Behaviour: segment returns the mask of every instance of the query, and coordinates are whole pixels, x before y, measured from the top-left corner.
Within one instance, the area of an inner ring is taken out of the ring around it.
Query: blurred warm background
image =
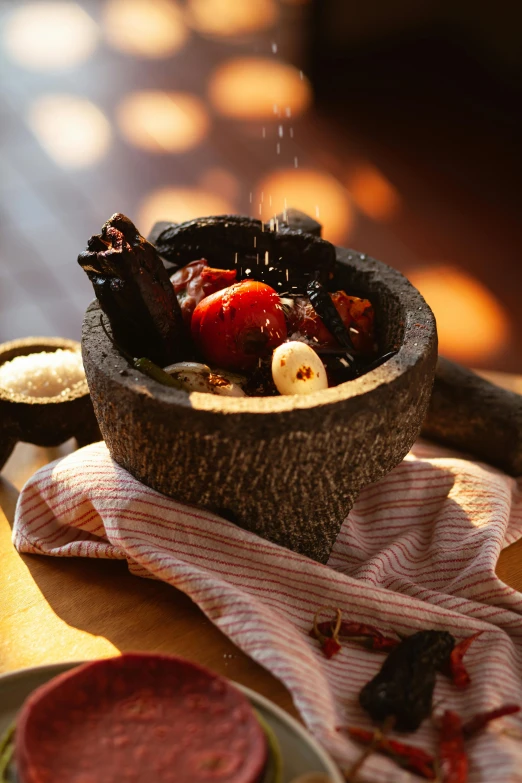
[[[323,222],[325,238],[375,256],[403,271],[420,289],[437,313],[442,353],[471,366],[522,372],[522,269],[520,263],[520,163],[522,50],[519,31],[510,14],[469,2],[392,0],[362,4],[337,0],[99,0],[95,2],[24,2],[0,3],[1,130],[0,341],[33,334],[79,338],[83,310],[92,297],[90,285],[75,261],[78,253],[112,213],[122,210],[146,233],[157,219],[180,221],[201,215],[235,212],[268,218],[288,205],[300,208]]]

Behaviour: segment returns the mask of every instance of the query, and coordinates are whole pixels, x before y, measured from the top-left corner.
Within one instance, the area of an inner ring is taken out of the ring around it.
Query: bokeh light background
[[[0,162],[2,224],[0,238],[0,341],[35,334],[79,338],[83,312],[93,292],[75,259],[87,241],[116,210],[126,213],[146,234],[156,220],[180,221],[203,215],[236,212],[267,219],[287,206],[298,207],[323,222],[325,238],[379,257],[407,274],[434,307],[439,323],[441,352],[468,365],[522,371],[515,317],[501,294],[480,271],[464,241],[453,257],[441,257],[437,243],[424,242],[425,253],[418,253],[416,206],[366,152],[363,139],[333,132],[314,106],[314,91],[304,69],[308,3],[286,0],[101,0],[97,2],[5,2],[1,5],[0,58],[2,89],[0,112],[3,138]],[[438,210],[439,223],[432,226],[433,237],[444,230],[444,213]]]

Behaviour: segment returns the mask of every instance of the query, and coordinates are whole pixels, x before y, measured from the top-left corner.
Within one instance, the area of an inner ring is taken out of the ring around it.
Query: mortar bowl
[[[111,343],[109,325],[96,301],[87,310],[83,326],[82,348],[85,370],[98,425],[114,460],[146,485],[181,502],[203,507],[266,539],[322,562],[326,562],[343,522],[362,488],[378,480],[400,463],[418,437],[430,398],[437,357],[437,337],[434,316],[421,295],[399,272],[374,259],[354,251],[336,247],[335,287],[371,300],[376,312],[381,353],[396,350],[396,355],[358,379],[308,395],[233,398],[195,392],[190,394],[165,386],[135,370]]]

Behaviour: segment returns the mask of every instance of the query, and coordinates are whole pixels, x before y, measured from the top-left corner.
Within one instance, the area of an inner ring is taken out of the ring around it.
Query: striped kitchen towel
[[[473,683],[460,692],[444,677],[438,677],[434,699],[437,709],[454,708],[465,720],[479,711],[514,702],[522,705],[522,595],[500,581],[494,570],[501,549],[522,536],[522,484],[485,465],[474,463],[431,445],[419,444],[391,474],[363,491],[345,522],[326,566],[261,539],[204,510],[183,505],[144,486],[112,460],[103,442],[87,447],[38,471],[25,486],[19,498],[13,537],[18,551],[56,556],[125,559],[134,575],[162,579],[188,594],[227,636],[287,685],[307,727],[345,769],[362,753],[338,727],[349,725],[371,727],[367,717],[358,704],[358,692],[379,670],[384,656],[347,642],[337,656],[327,660],[309,634],[315,610],[323,604],[341,608],[345,619],[371,623],[384,631],[407,635],[422,629],[445,629],[459,639],[483,630],[465,658]],[[517,716],[502,719],[468,741],[471,783],[506,783],[522,780],[522,725]],[[375,753],[364,763],[358,779],[375,783],[404,783],[418,779]],[[433,753],[438,729],[428,719],[409,741]]]

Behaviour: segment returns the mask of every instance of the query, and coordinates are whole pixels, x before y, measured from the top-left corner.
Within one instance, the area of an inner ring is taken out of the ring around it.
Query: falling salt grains
[[[262,137],[265,138],[266,138],[266,127],[263,127],[262,130]]]
[[[253,193],[251,192],[250,191],[249,198],[250,203],[254,202],[253,201]]]
[[[272,44],[272,51],[274,54],[277,53],[278,49],[278,47],[276,43],[274,41]]]
[[[300,70],[299,75],[301,80],[303,80],[304,79],[304,75],[302,70]]]
[[[282,138],[284,134],[284,130],[283,125],[279,125],[278,130],[279,137]]]
[[[291,128],[290,126],[289,131],[290,138],[293,138],[294,136],[294,130],[292,126]]]
[[[291,117],[291,107],[286,107],[285,112],[285,113],[287,117]]]
[[[320,213],[319,207],[317,204],[315,207],[315,214],[318,219],[320,215]]]
[[[281,146],[280,143],[277,143],[276,147],[276,151],[279,156],[281,150]]]
[[[77,391],[85,382],[85,375],[80,351],[59,349],[55,351],[42,352],[16,357],[0,366],[0,387],[12,393],[35,398],[58,398],[67,396],[71,392]]]
[[[267,251],[265,251],[265,266],[268,266],[269,264],[269,252]]]
[[[298,168],[298,158],[296,157],[294,157],[294,167],[297,168]]]

